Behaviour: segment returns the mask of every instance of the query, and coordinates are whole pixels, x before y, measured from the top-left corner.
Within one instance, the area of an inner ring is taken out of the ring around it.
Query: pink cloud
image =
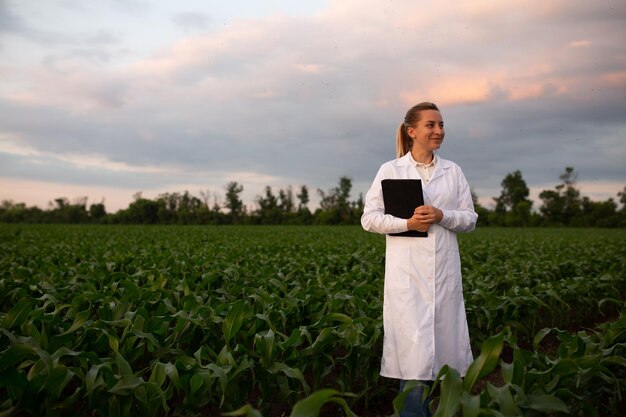
[[[604,84],[610,87],[622,88],[626,87],[626,71],[622,71],[620,72],[615,72],[604,74],[601,78]]]

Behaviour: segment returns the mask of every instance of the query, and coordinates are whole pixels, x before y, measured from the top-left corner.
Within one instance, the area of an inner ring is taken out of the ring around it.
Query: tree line
[[[477,205],[476,210],[479,215],[479,225],[513,226],[517,227],[536,226],[610,227],[626,227],[626,185],[617,195],[617,201],[612,198],[602,201],[592,201],[589,197],[581,195],[580,191],[576,186],[577,172],[569,165],[559,177],[561,181],[554,189],[544,190],[538,195],[542,205],[536,210],[532,210],[533,202],[528,199],[529,190],[519,170],[507,174],[501,183],[502,189],[500,196],[494,197],[495,207],[492,211]]]
[[[361,194],[354,202],[349,200],[353,182],[347,177],[341,177],[337,186],[327,191],[319,189],[320,206],[312,212],[309,208],[310,197],[308,187],[304,184],[295,194],[291,186],[279,190],[276,195],[270,186],[266,186],[263,194],[256,197],[254,210],[247,207],[242,200],[243,185],[233,181],[226,184],[224,199],[215,192],[211,202],[211,193],[207,191],[200,192],[200,197],[194,196],[187,191],[161,194],[154,199],[145,199],[140,191],[133,196],[133,202],[126,208],[113,213],[107,213],[104,203],[95,203],[88,206],[86,197],[80,198],[71,203],[65,196],[50,202],[48,211],[35,207],[28,207],[23,203],[14,203],[5,199],[0,206],[0,222],[9,223],[66,223],[73,224],[86,223],[109,224],[204,224],[224,225],[233,224],[258,225],[277,225],[281,224],[302,225],[322,224],[327,225],[345,225],[358,224],[363,210],[363,198]]]
[[[308,186],[302,185],[296,193],[290,186],[275,193],[270,186],[266,186],[263,194],[256,197],[254,209],[247,207],[241,199],[243,185],[233,181],[228,183],[225,188],[224,202],[215,192],[211,201],[211,192],[200,192],[200,197],[192,195],[187,191],[161,194],[155,199],[144,198],[141,192],[136,193],[131,204],[127,208],[108,214],[103,203],[95,203],[88,206],[86,197],[80,198],[71,203],[64,197],[55,199],[46,210],[6,200],[0,204],[0,223],[47,223],[148,224],[208,224],[221,225],[234,224],[257,225],[350,225],[359,224],[364,204],[362,194],[355,200],[350,200],[352,180],[345,176],[340,178],[336,187],[326,191],[317,189],[320,200],[319,206],[313,212],[307,207],[310,201]],[[507,174],[501,183],[502,189],[500,196],[493,198],[495,205],[493,209],[481,206],[476,195],[472,193],[476,210],[479,215],[478,226],[528,227],[533,226],[626,227],[626,187],[616,195],[617,201],[611,198],[605,201],[593,201],[582,195],[576,185],[577,172],[571,167],[566,167],[560,178],[561,182],[554,189],[544,190],[539,194],[541,204],[536,211],[529,197],[529,189],[519,170]]]

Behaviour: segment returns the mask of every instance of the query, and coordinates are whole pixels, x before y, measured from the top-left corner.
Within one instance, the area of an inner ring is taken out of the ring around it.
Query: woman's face
[[[421,150],[429,152],[439,149],[443,141],[445,135],[444,124],[440,112],[435,110],[423,110],[420,115],[420,119],[415,126],[407,128],[407,132],[413,141],[413,148],[417,151]]]

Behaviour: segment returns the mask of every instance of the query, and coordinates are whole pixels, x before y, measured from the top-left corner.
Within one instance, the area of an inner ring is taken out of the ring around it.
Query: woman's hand
[[[407,226],[409,230],[415,230],[423,232],[428,231],[428,229],[431,224],[438,223],[443,219],[443,212],[439,209],[432,206],[428,206],[424,205],[416,208],[412,217],[407,220]]]
[[[421,232],[427,232],[430,226],[430,224],[421,222],[416,214],[414,214],[411,218],[407,219],[407,226],[408,230],[413,230]]]

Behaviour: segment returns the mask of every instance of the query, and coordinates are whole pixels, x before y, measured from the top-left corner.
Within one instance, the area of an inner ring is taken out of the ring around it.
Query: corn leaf
[[[28,317],[31,311],[34,304],[32,300],[28,298],[22,298],[7,312],[3,319],[2,326],[8,329],[18,326],[24,323]]]
[[[464,387],[468,392],[472,388],[476,381],[486,376],[494,370],[498,362],[503,347],[504,333],[500,333],[489,338],[482,343],[480,356],[475,359],[467,370],[464,381]]]

